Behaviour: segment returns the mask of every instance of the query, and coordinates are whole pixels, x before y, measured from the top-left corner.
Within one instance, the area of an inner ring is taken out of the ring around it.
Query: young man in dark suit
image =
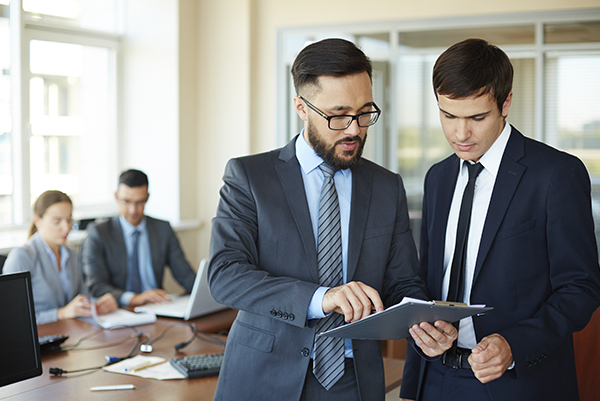
[[[410,229],[405,193],[401,177],[361,157],[368,127],[377,121],[380,111],[373,101],[370,60],[353,43],[339,39],[327,39],[305,47],[295,60],[292,71],[297,94],[294,98],[295,110],[304,122],[304,130],[284,147],[270,152],[230,160],[225,170],[217,214],[213,221],[210,249],[209,283],[212,296],[218,302],[240,310],[229,334],[215,400],[306,400],[383,401],[385,394],[380,341],[345,340],[321,342],[315,335],[329,327],[357,320],[398,302],[405,296],[427,298],[422,281],[417,277],[418,260]],[[440,329],[433,333],[439,354],[448,348],[456,336],[454,326],[440,322]]]
[[[439,358],[428,358],[424,341],[429,337],[427,331],[416,326],[412,334],[417,346],[408,349],[401,392],[402,399],[453,401],[458,400],[578,400],[572,333],[583,329],[600,303],[600,275],[590,196],[590,179],[580,159],[524,136],[506,121],[511,104],[513,69],[509,59],[499,48],[479,39],[469,39],[452,46],[438,58],[433,70],[433,84],[439,107],[442,130],[455,154],[430,168],[425,180],[420,247],[421,273],[432,298],[444,300],[460,293],[455,301],[492,306],[493,310],[485,315],[461,320],[457,344]],[[472,193],[472,207],[463,215],[462,208],[470,185]]]

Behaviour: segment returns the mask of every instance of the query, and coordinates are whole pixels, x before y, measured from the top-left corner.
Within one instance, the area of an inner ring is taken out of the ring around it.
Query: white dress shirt
[[[479,161],[484,167],[476,181],[466,254],[464,302],[470,305],[470,299],[474,273],[481,237],[492,193],[504,151],[510,135],[511,129],[510,124],[506,123],[500,135]],[[446,237],[444,257],[444,276],[442,288],[442,299],[446,300],[449,286],[450,274],[456,239],[456,234],[460,207],[464,190],[468,180],[468,171],[464,163],[467,161],[461,160],[459,172],[449,214],[446,232]],[[461,319],[459,331],[458,346],[464,348],[472,349],[477,343],[473,325],[472,318]]]

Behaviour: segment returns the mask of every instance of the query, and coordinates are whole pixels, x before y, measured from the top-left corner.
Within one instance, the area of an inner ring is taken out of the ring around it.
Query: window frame
[[[117,175],[120,157],[118,142],[122,126],[119,105],[122,99],[120,86],[121,64],[121,35],[113,33],[86,29],[69,26],[56,26],[27,19],[20,0],[13,0],[9,6],[11,53],[11,71],[12,141],[13,211],[13,222],[8,228],[25,227],[32,218],[31,201],[30,141],[31,131],[29,112],[30,60],[30,44],[32,40],[38,40],[105,48],[113,52],[111,84],[111,97],[115,100],[110,123],[113,128],[109,141],[112,151],[107,156],[112,158],[109,162],[111,171],[106,173],[112,177]],[[110,213],[115,209],[111,201],[92,205],[78,205],[78,213],[83,216]]]
[[[401,49],[398,42],[399,33],[426,31],[437,31],[466,28],[513,27],[533,24],[535,31],[534,44],[505,45],[501,46],[510,58],[535,58],[534,131],[530,135],[537,140],[544,141],[544,83],[545,79],[544,58],[546,54],[565,54],[574,52],[582,54],[600,54],[600,42],[544,44],[544,24],[592,21],[600,21],[600,8],[590,9],[474,16],[368,23],[282,28],[278,30],[276,46],[277,68],[277,143],[281,147],[295,135],[294,128],[299,126],[291,102],[293,87],[289,73],[291,65],[295,56],[286,49],[286,40],[295,35],[303,35],[318,40],[327,37],[344,37],[351,40],[362,35],[388,32],[389,36],[389,50],[367,54],[373,62],[382,61],[389,65],[389,77],[388,88],[396,88],[395,70],[397,61],[402,55],[440,53],[446,48]],[[378,156],[374,161],[393,171],[397,171],[397,137],[395,133],[398,126],[397,116],[391,111],[397,108],[395,93],[391,89],[385,100],[375,99],[384,112],[378,124],[386,124],[387,155],[375,152]]]
[[[447,47],[400,48],[399,43],[399,33],[476,28],[534,26],[534,41],[530,44],[499,45],[511,59],[529,58],[534,60],[533,107],[533,132],[526,132],[530,136],[545,143],[548,139],[545,111],[545,56],[550,55],[587,54],[600,55],[600,42],[566,43],[545,43],[545,24],[600,21],[600,8],[589,9],[456,17],[415,20],[315,26],[289,27],[278,29],[276,47],[277,69],[276,101],[277,105],[276,139],[278,146],[282,146],[301,130],[302,126],[293,108],[292,98],[294,94],[290,74],[290,69],[296,55],[288,48],[287,43],[300,48],[300,39],[316,41],[329,37],[346,38],[358,44],[358,39],[368,34],[383,37],[385,32],[389,35],[387,49],[364,50],[373,62],[374,75],[386,75],[380,82],[373,81],[374,100],[382,109],[382,116],[374,127],[378,135],[370,135],[364,156],[394,172],[400,172],[398,153],[399,132],[402,116],[397,115],[400,98],[397,94],[398,77],[397,70],[400,58],[407,55],[422,55],[441,54]],[[413,175],[404,177],[407,193],[413,238],[419,244],[421,206],[424,172],[421,177]],[[594,216],[600,218],[600,202],[594,208]],[[384,72],[380,65],[388,65]],[[600,247],[600,232],[597,239]]]

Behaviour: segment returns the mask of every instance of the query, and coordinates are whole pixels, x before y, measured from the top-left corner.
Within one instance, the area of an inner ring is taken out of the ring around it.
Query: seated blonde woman
[[[91,304],[88,298],[88,291],[84,283],[83,274],[76,251],[65,246],[66,239],[72,227],[72,201],[64,192],[50,190],[41,194],[34,204],[34,215],[30,230],[29,239],[25,245],[11,250],[4,265],[3,273],[26,271],[31,273],[37,324],[41,324],[59,320],[91,315]],[[107,294],[96,301],[97,312],[101,314],[115,311],[118,307],[115,299],[111,294]]]

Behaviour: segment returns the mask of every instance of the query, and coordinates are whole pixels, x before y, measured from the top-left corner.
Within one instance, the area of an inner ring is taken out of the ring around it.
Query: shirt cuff
[[[327,316],[323,311],[323,299],[326,292],[331,287],[319,287],[314,293],[310,304],[308,310],[308,319],[312,319],[323,318]]]
[[[131,300],[136,294],[133,292],[129,291],[125,291],[122,295],[119,300],[120,306],[126,307],[130,305],[129,304]]]

